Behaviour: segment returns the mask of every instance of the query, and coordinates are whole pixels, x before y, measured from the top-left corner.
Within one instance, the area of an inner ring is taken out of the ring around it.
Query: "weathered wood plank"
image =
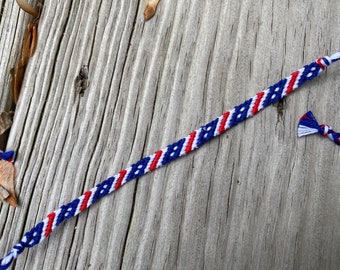
[[[155,18],[147,22],[143,20],[144,1],[46,1],[39,27],[39,45],[29,64],[7,147],[18,151],[16,188],[21,206],[14,209],[5,204],[0,204],[1,255],[5,254],[25,232],[60,205],[68,202],[96,184],[143,157],[183,136],[296,69],[320,56],[337,51],[340,47],[339,11],[340,4],[337,0],[320,1],[216,1],[160,1]],[[312,109],[319,119],[340,129],[340,111],[336,96],[340,82],[339,67],[335,66],[286,100],[282,109],[273,106],[186,157],[128,184],[113,195],[100,201],[78,217],[63,224],[42,244],[23,253],[16,262],[16,269],[147,269],[151,268],[182,269],[336,269],[340,262],[339,151],[332,143],[315,136],[297,140],[296,135],[297,119],[308,109]],[[2,9],[0,27],[0,109],[8,109],[11,103],[9,92],[9,70],[18,59],[25,26],[30,18],[19,11],[14,1],[0,0]],[[76,79],[83,64],[89,67],[89,85],[82,98],[77,91]]]

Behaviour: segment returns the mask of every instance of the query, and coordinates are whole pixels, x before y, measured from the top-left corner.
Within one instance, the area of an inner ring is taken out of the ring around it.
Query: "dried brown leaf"
[[[11,112],[1,112],[0,115],[0,135],[1,135],[12,126],[13,119],[14,113],[15,112],[10,111]]]
[[[146,21],[152,18],[155,14],[157,6],[160,0],[148,0],[148,3],[147,1],[146,6],[144,10],[144,20]]]
[[[156,11],[154,7],[149,5],[147,5],[144,10],[144,20],[146,21],[150,19],[154,16]]]
[[[14,165],[10,162],[4,160],[0,160],[0,199],[4,201],[5,199],[11,206],[16,207],[17,205],[17,199],[16,197],[14,185],[15,171]]]

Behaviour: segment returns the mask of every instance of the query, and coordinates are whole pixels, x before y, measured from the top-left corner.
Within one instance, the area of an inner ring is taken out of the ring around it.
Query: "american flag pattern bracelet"
[[[111,193],[119,188],[126,183],[158,168],[182,156],[186,155],[195,149],[241,122],[253,116],[266,107],[277,102],[293,92],[304,83],[315,78],[330,65],[340,59],[340,51],[330,56],[324,56],[292,73],[291,75],[262,91],[208,123],[191,132],[189,135],[146,157],[135,163],[111,177],[100,183],[69,203],[61,206],[56,210],[47,215],[45,219],[39,223],[29,231],[25,233],[21,240],[17,243],[7,255],[0,260],[0,269],[7,269],[16,258],[23,252],[25,248],[30,248],[40,243],[46,238],[64,221],[76,216],[88,208],[99,199]],[[310,126],[310,122],[303,120],[310,119],[310,114],[303,118],[300,126],[306,130],[306,126]],[[2,152],[0,158],[13,157],[13,152]],[[323,134],[327,133],[327,136],[333,136],[329,129],[323,129]],[[310,128],[319,131],[319,125],[310,127]]]

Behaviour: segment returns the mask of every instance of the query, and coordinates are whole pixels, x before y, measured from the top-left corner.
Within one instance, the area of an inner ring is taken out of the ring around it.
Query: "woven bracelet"
[[[46,218],[29,231],[25,233],[21,240],[12,249],[4,258],[0,260],[0,269],[7,269],[16,258],[27,248],[33,247],[41,242],[50,235],[52,231],[64,221],[77,215],[89,207],[99,199],[111,193],[119,188],[124,184],[170,162],[179,157],[184,156],[213,138],[223,133],[234,126],[259,112],[266,107],[284,98],[307,81],[316,77],[330,65],[340,59],[340,51],[332,55],[319,58],[314,62],[301,68],[290,75],[252,97],[241,104],[226,112],[212,121],[191,132],[189,135],[166,147],[157,151],[153,154],[144,158],[97,185],[66,205],[62,205],[56,210],[48,214]]]

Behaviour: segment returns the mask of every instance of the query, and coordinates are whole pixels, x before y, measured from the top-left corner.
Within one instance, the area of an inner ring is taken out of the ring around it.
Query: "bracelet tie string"
[[[275,84],[260,92],[243,103],[226,112],[212,121],[191,132],[189,135],[148,156],[97,185],[66,205],[62,205],[56,210],[48,214],[46,218],[29,231],[25,233],[21,240],[12,249],[4,258],[0,259],[0,270],[7,269],[16,258],[23,252],[25,248],[30,248],[40,243],[50,235],[52,231],[64,221],[78,215],[89,207],[99,199],[111,193],[119,188],[124,184],[130,181],[156,169],[174,160],[191,152],[210,140],[218,136],[239,123],[253,116],[266,107],[277,102],[293,92],[304,83],[315,78],[330,65],[340,59],[340,51],[330,56],[324,56],[292,73],[291,75],[281,80]]]
[[[13,151],[4,152],[0,151],[0,159],[5,160],[9,162],[14,162],[15,152]]]
[[[311,111],[309,111],[303,115],[300,119],[298,125],[298,137],[300,137],[312,134],[318,133],[323,136],[328,138],[338,145],[340,145],[340,133],[335,132],[331,126],[324,124],[319,125],[315,117]]]

